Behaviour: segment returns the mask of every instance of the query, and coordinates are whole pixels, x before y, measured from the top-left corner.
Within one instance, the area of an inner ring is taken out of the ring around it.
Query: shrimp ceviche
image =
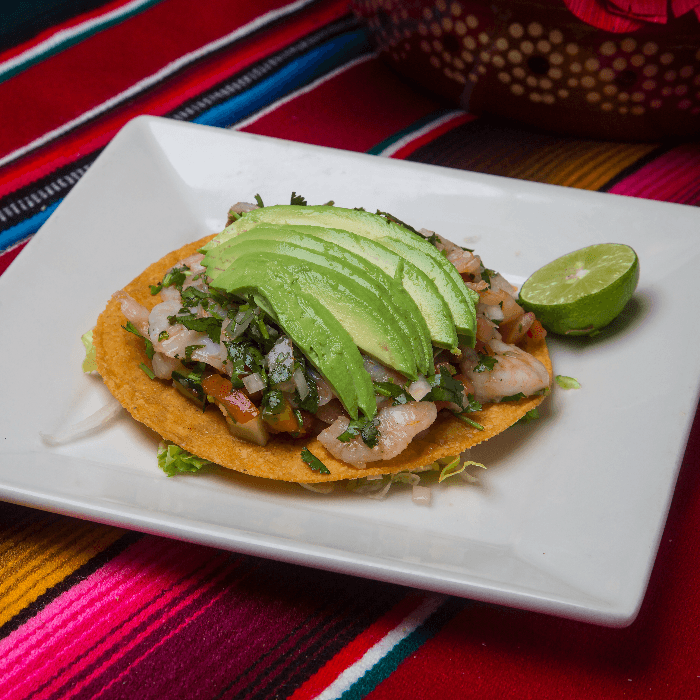
[[[94,335],[99,371],[112,392],[133,416],[185,451],[229,468],[268,478],[310,483],[418,470],[438,460],[452,459],[471,446],[498,433],[532,411],[550,389],[551,369],[541,324],[517,304],[517,290],[498,273],[485,267],[479,256],[426,229],[417,231],[387,213],[309,205],[295,194],[290,205],[237,204],[230,210],[228,224],[220,234],[184,247],[155,264],[113,297],[97,324]]]

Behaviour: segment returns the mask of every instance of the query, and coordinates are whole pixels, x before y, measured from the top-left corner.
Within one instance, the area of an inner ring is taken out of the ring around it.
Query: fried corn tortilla
[[[122,328],[126,323],[118,301],[112,298],[98,319],[93,338],[99,372],[110,391],[134,418],[149,427],[165,439],[196,455],[228,468],[259,477],[292,482],[309,483],[333,481],[375,475],[396,473],[425,466],[440,458],[455,455],[496,435],[515,423],[544,399],[541,395],[514,402],[487,405],[473,417],[484,427],[483,431],[470,427],[445,411],[440,412],[437,419],[420,439],[414,439],[401,454],[390,460],[371,463],[364,469],[358,469],[334,459],[316,438],[294,439],[274,434],[265,448],[231,436],[219,408],[210,405],[204,412],[169,384],[160,380],[152,380],[139,368],[141,363],[149,364],[142,340]],[[213,236],[209,236],[172,252],[151,266],[123,289],[137,301],[150,309],[161,301],[160,295],[151,296],[150,285],[159,283],[169,269],[181,260],[197,252]],[[545,341],[528,340],[521,346],[545,365],[552,377],[552,368]],[[312,471],[299,455],[303,447],[307,448],[327,466],[331,474],[325,475]]]

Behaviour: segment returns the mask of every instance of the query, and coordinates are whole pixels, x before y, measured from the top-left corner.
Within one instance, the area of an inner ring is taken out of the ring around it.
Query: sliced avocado
[[[364,368],[361,354],[349,334],[327,309],[315,297],[305,294],[294,272],[282,266],[271,264],[267,254],[246,255],[245,265],[232,266],[213,284],[216,288],[241,296],[251,295],[264,298],[284,331],[331,385],[351,417],[358,418],[358,407],[367,417],[376,415],[376,402],[371,378]]]
[[[433,372],[433,355],[430,331],[419,308],[404,287],[400,279],[395,278],[396,270],[392,268],[390,275],[371,261],[336,243],[329,234],[334,230],[318,227],[303,227],[299,230],[285,226],[262,224],[235,238],[238,243],[249,239],[284,242],[318,253],[336,263],[340,262],[358,268],[375,283],[374,290],[382,296],[389,312],[410,340],[418,372],[425,375]],[[210,278],[214,279],[232,262],[225,251],[231,241],[212,250],[204,260]],[[353,237],[362,244],[369,244],[380,248],[397,261],[402,261],[396,254],[367,239],[344,232],[337,232],[339,236]],[[367,287],[368,283],[361,275],[358,280]],[[448,315],[449,325],[454,335],[454,325]]]
[[[342,229],[379,242],[411,262],[433,280],[450,309],[458,332],[465,342],[473,345],[475,338],[476,315],[475,308],[477,297],[464,283],[456,269],[443,254],[418,234],[369,212],[324,205],[318,206],[277,205],[258,209],[247,213],[224,230],[210,245],[216,245],[262,222],[292,225],[311,225]]]
[[[421,337],[423,325],[427,327],[428,336],[426,351],[429,355],[430,370],[432,371],[432,345],[452,349],[458,342],[455,326],[449,307],[430,278],[412,263],[378,242],[341,229],[299,225],[294,227],[295,231],[312,236],[314,240],[322,239],[346,250],[373,267],[378,268],[392,281],[394,290],[400,286],[404,293],[399,298],[410,297],[410,302],[401,302],[409,314],[416,315],[412,308],[416,307],[422,319],[421,328]],[[267,229],[271,224],[260,224],[251,230]]]
[[[270,266],[283,267],[295,275],[297,283],[304,293],[315,298],[328,309],[348,332],[357,346],[383,364],[397,370],[413,381],[417,378],[417,368],[410,334],[405,325],[398,321],[399,313],[388,298],[386,291],[362,270],[334,256],[306,249],[288,241],[269,240],[256,236],[257,231],[252,231],[235,238],[211,251],[203,261],[208,270],[226,268],[212,283],[215,287],[226,282],[228,271],[232,268],[246,265],[247,256],[265,254]]]

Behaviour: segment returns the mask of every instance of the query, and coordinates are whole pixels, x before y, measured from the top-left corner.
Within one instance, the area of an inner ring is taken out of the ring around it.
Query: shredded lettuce
[[[537,408],[533,408],[526,413],[517,423],[526,423],[530,422],[539,418],[540,416],[539,412]]]
[[[555,380],[560,387],[564,389],[577,389],[581,388],[580,383],[574,378],[562,375],[556,375]]]
[[[169,476],[174,476],[181,473],[195,473],[206,466],[214,466],[214,463],[204,459],[195,456],[174,444],[162,441],[158,447],[157,457],[159,467]]]
[[[97,371],[96,354],[93,342],[93,330],[90,330],[81,336],[81,340],[84,346],[86,355],[82,365],[83,372],[88,373],[95,371]]]

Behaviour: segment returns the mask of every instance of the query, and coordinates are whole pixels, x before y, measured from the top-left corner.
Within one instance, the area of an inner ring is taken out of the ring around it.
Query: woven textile
[[[639,618],[628,629],[608,629],[202,547],[0,502],[0,699],[37,698],[372,698],[687,698],[700,696],[700,596],[696,583],[700,562],[696,531],[700,518],[700,424],[695,424],[651,583]],[[700,202],[700,142],[612,143],[555,136],[457,110],[403,81],[384,65],[344,0],[259,0],[255,3],[224,0],[53,0],[9,11],[0,22],[0,271],[7,268],[127,120],[149,114],[325,146],[535,181],[697,206]]]

